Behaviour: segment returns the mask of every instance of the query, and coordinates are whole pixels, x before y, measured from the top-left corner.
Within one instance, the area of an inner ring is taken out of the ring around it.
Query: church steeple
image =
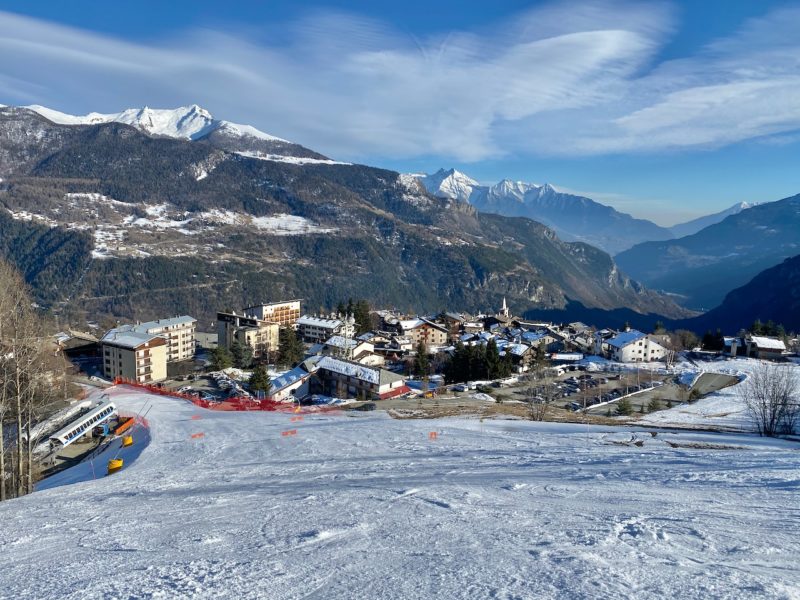
[[[502,307],[500,311],[500,315],[506,318],[510,318],[510,313],[507,304],[505,296],[503,299]]]

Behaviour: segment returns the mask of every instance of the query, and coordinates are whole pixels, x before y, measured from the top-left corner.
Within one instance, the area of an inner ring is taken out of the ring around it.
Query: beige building
[[[162,336],[167,342],[167,362],[175,362],[192,359],[195,355],[196,341],[196,319],[190,316],[180,316],[142,323],[132,326],[130,330],[135,332]]]
[[[278,302],[252,306],[244,309],[244,315],[262,321],[275,322],[282,326],[294,326],[300,317],[301,304],[301,300],[290,300],[292,301]]]
[[[161,381],[167,377],[167,356],[168,344],[164,337],[117,328],[110,330],[101,340],[104,374],[106,378],[112,380],[118,377],[143,383]]]
[[[270,352],[276,352],[279,344],[279,338],[280,324],[276,322],[265,321],[257,318],[243,315],[238,315],[234,312],[230,313],[217,312],[217,322],[218,346],[230,349],[233,343],[237,341],[252,348],[254,357],[268,356]]]
[[[421,342],[428,347],[434,347],[443,346],[448,343],[449,333],[448,329],[436,323],[420,318],[405,320],[399,321],[399,325],[402,335],[409,338],[415,346]]]

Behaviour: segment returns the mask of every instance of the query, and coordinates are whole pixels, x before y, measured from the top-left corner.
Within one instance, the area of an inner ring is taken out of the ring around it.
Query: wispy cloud
[[[198,102],[220,117],[251,123],[265,130],[340,158],[406,158],[433,154],[466,162],[511,153],[569,155],[717,146],[746,139],[790,133],[800,127],[800,74],[799,10],[786,9],[746,24],[735,36],[714,42],[695,56],[659,64],[654,60],[676,26],[668,3],[587,2],[578,5],[556,3],[477,30],[421,39],[399,33],[386,24],[347,13],[312,13],[283,32],[277,30],[250,36],[206,29],[180,32],[168,40],[142,44],[0,12],[0,83],[5,103],[38,103],[73,112],[112,111],[145,104],[163,107]]]

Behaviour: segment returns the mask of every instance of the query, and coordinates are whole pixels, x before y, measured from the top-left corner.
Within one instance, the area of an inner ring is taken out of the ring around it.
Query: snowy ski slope
[[[150,396],[124,388],[111,388],[108,395],[121,407],[134,411],[151,402],[149,444],[142,451],[143,431],[136,434],[139,455],[119,474],[94,480],[87,464],[47,485],[84,479],[0,504],[0,598],[404,598],[800,598],[800,457],[797,444],[730,434],[648,432],[634,429],[507,421],[449,420],[392,420],[382,413],[308,415],[292,423],[290,413],[211,413],[174,399]],[[106,456],[93,463],[102,471]],[[297,436],[280,435],[297,428]]]

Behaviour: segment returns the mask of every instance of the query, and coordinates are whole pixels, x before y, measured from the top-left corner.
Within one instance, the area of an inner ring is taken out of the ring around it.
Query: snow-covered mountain
[[[174,109],[130,108],[118,113],[104,114],[93,112],[83,116],[72,115],[38,105],[26,106],[57,124],[74,125],[82,125],[115,122],[131,125],[150,135],[196,140],[204,137],[212,131],[222,128],[235,135],[247,135],[263,139],[287,142],[286,140],[264,133],[251,126],[235,124],[224,120],[216,119],[206,110],[195,104]]]
[[[644,241],[672,239],[670,231],[644,219],[638,219],[582,196],[566,193],[547,183],[542,185],[505,179],[491,186],[482,185],[467,175],[454,169],[441,169],[434,174],[418,176],[419,181],[431,194],[467,201],[480,211],[508,216],[524,216],[554,228],[561,238],[568,241],[583,241],[614,254]]]
[[[24,107],[36,112],[54,123],[64,125],[93,125],[116,122],[132,126],[149,135],[156,137],[165,137],[195,141],[203,141],[226,150],[321,159],[325,157],[299,145],[261,131],[254,127],[214,118],[210,112],[194,104],[173,109],[130,108],[117,113],[100,113],[94,112],[81,116],[68,114],[44,106],[34,105]]]
[[[463,173],[454,169],[441,169],[435,173],[428,175],[423,174],[417,176],[420,181],[427,191],[439,197],[446,197],[463,201],[469,201],[471,195],[474,189],[480,186],[478,182]]]
[[[737,214],[758,204],[754,203],[740,202],[720,212],[694,219],[687,222],[675,225],[669,228],[675,237],[679,238],[695,234],[706,227],[720,222],[729,216]]]

